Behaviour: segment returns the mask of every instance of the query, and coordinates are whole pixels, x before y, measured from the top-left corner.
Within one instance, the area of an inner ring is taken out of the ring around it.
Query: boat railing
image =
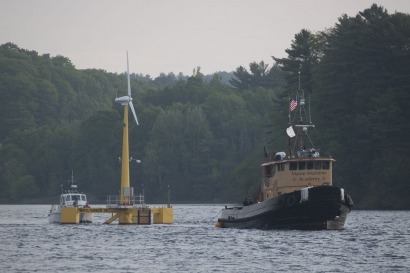
[[[146,207],[146,205],[144,201],[144,196],[142,195],[127,196],[111,195],[107,195],[106,204],[107,208],[116,208],[137,207]]]

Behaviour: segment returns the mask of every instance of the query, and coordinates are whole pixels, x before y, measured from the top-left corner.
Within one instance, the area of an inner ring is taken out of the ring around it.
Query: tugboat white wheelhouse
[[[305,95],[299,84],[299,89],[296,95],[289,100],[289,124],[286,132],[288,136],[288,153],[281,151],[268,154],[265,150],[265,161],[261,166],[261,179],[259,188],[254,198],[244,201],[243,206],[226,207],[222,211],[221,215],[216,224],[217,227],[228,228],[291,229],[307,229],[311,230],[332,229],[343,229],[346,218],[353,205],[353,201],[344,189],[332,185],[332,167],[335,160],[329,156],[321,156],[318,150],[314,145],[307,131],[315,127],[311,121],[310,109],[306,105]]]

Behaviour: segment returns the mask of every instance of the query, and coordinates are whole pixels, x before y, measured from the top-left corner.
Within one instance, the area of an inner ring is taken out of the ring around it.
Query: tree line
[[[203,75],[198,67],[191,76],[168,74],[152,79],[148,76],[133,74],[131,80],[134,103],[140,122],[140,127],[130,122],[131,183],[139,194],[144,190],[148,203],[165,202],[170,187],[172,202],[235,202],[254,194],[259,181],[260,166],[265,146],[270,150],[285,149],[288,104],[290,96],[297,90],[300,70],[302,87],[311,97],[313,118],[320,134],[319,145],[337,160],[334,167],[334,183],[350,192],[357,206],[364,208],[409,208],[407,177],[409,173],[407,154],[409,150],[407,122],[410,112],[405,106],[410,90],[410,16],[399,12],[390,15],[383,7],[373,5],[353,17],[342,15],[334,27],[314,33],[304,29],[295,35],[285,58],[273,57],[272,64],[253,62],[247,68],[240,66],[232,74],[227,72]],[[88,193],[90,201],[103,202],[106,195],[118,193],[120,182],[122,128],[122,107],[114,103],[114,97],[126,94],[126,74],[117,74],[95,69],[77,70],[68,58],[61,56],[40,55],[36,52],[23,49],[12,43],[0,45],[0,202],[44,202],[45,198],[56,199],[74,169],[79,188]]]

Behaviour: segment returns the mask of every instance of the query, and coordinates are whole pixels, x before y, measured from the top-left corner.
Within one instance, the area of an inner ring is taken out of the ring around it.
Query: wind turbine
[[[132,192],[132,188],[130,188],[129,161],[129,151],[128,128],[128,107],[130,107],[137,125],[139,125],[136,113],[132,102],[130,82],[129,68],[128,59],[128,51],[127,53],[127,73],[128,91],[128,95],[116,98],[115,102],[119,103],[124,107],[123,130],[122,160],[121,179],[120,202],[122,206],[132,205],[130,201],[131,201],[133,193]],[[127,219],[132,216],[128,214],[123,214],[123,217],[120,215],[119,219],[120,223],[132,223],[132,219]]]

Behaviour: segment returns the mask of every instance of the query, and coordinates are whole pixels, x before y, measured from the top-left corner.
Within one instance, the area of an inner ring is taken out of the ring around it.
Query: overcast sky
[[[130,72],[146,74],[156,77],[162,72],[167,73],[171,72],[191,75],[194,68],[201,67],[201,73],[208,74],[220,71],[232,71],[241,65],[246,67],[253,61],[264,61],[269,64],[273,64],[271,56],[286,57],[285,49],[289,48],[295,34],[304,28],[314,32],[333,27],[342,14],[353,16],[375,3],[387,9],[389,13],[399,12],[410,13],[410,0],[244,0],[81,0],[0,0],[0,44],[11,42],[22,48],[36,51],[40,54],[62,55],[70,59],[77,69],[94,68],[121,73],[126,70],[126,51],[129,50]]]

